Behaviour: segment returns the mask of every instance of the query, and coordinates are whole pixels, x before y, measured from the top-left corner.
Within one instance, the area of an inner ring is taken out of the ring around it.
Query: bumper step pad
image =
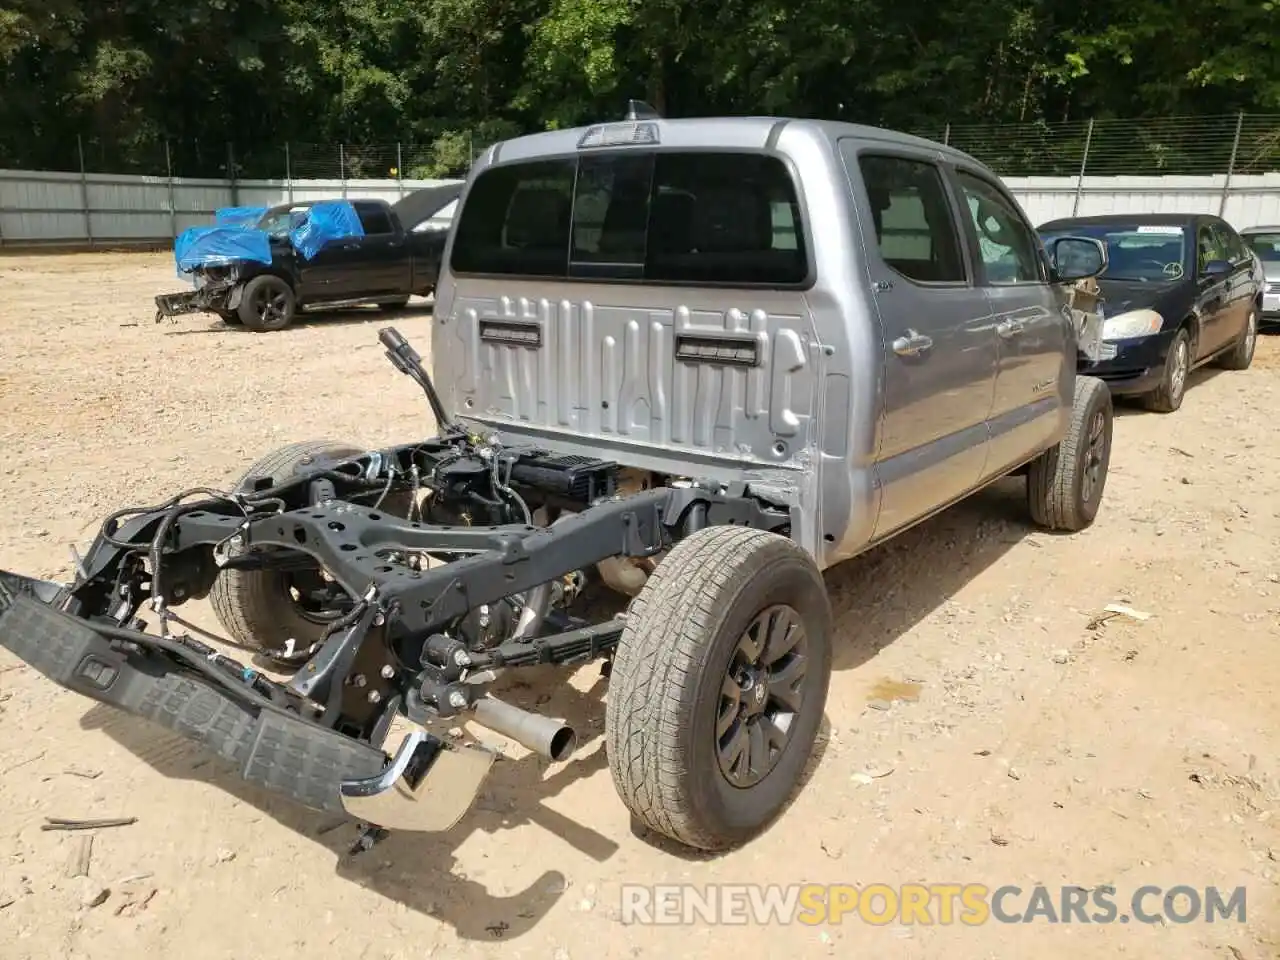
[[[175,670],[160,658],[126,657],[86,623],[49,606],[25,592],[7,589],[15,578],[0,587],[0,645],[55,682],[75,692],[146,719],[201,744],[235,766],[243,779],[317,811],[348,814],[343,802],[343,784],[352,781],[379,781],[389,758],[381,750],[313,724],[265,709],[253,710],[209,684]]]

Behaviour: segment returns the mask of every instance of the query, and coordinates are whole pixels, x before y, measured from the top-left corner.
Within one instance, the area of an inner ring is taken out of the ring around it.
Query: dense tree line
[[[464,167],[471,147],[514,133],[619,115],[627,97],[644,97],[668,116],[760,113],[844,118],[914,130],[942,130],[947,123],[1055,123],[1082,118],[1280,112],[1280,32],[1271,0],[936,0],[932,4],[869,0],[192,0],[0,0],[0,164],[68,168],[80,137],[108,163],[160,163],[166,141],[181,172],[221,170],[229,142],[246,170],[284,143],[411,143],[420,173]]]

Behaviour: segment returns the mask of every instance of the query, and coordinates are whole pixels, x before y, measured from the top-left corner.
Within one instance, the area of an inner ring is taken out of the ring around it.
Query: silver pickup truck
[[[1111,397],[1102,382],[1076,375],[1079,342],[1067,287],[1105,269],[1106,250],[1097,240],[1058,237],[1052,260],[1001,181],[972,157],[933,142],[852,124],[765,118],[664,120],[636,104],[626,121],[527,136],[490,147],[469,175],[437,284],[432,353],[435,382],[411,346],[391,327],[379,334],[391,361],[423,387],[436,420],[436,435],[378,451],[328,440],[293,444],[256,462],[230,493],[199,487],[162,504],[110,516],[70,585],[0,574],[0,643],[62,685],[184,733],[235,763],[243,777],[316,809],[346,813],[374,830],[444,830],[464,815],[494,759],[490,750],[431,734],[432,722],[473,719],[555,762],[570,757],[576,731],[494,695],[498,675],[532,665],[604,661],[607,757],[618,792],[640,823],[691,847],[714,850],[750,840],[778,816],[797,787],[823,714],[836,642],[821,570],[865,551],[1002,477],[1024,473],[1030,518],[1047,529],[1078,531],[1093,522],[1104,490],[1112,439]],[[173,607],[207,595],[232,642],[294,672],[280,682],[177,629]],[[616,616],[588,616],[582,599],[597,589],[616,603]],[[419,725],[394,748],[383,750],[392,721],[402,714]]]

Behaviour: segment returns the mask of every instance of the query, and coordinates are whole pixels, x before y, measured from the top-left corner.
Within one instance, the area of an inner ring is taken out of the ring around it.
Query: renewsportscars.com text
[[[804,884],[790,885],[720,885],[706,886],[672,884],[664,885],[623,885],[621,892],[621,922],[642,925],[703,924],[836,924],[853,921],[877,925],[982,925],[992,922],[1007,924],[1127,924],[1246,922],[1246,892],[1243,886],[1224,891],[1212,886],[1179,885],[1167,888],[1145,884],[1123,895],[1113,886],[1065,887],[967,884],[843,885]]]

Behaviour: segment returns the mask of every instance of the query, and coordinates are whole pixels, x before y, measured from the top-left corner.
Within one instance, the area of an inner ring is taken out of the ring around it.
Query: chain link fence
[[[0,144],[0,244],[164,238],[193,223],[205,223],[219,205],[262,204],[330,196],[397,198],[427,182],[465,176],[475,159],[494,142],[525,132],[505,121],[491,121],[473,129],[439,128],[411,141],[364,144],[284,142],[241,144],[214,141],[118,140],[80,136],[68,143],[40,141],[19,157]],[[966,151],[1010,181],[1019,200],[1037,222],[1063,215],[1172,205],[1227,215],[1241,222],[1280,219],[1280,182],[1253,176],[1280,172],[1280,114],[1088,120],[1062,123],[960,124],[911,131]]]
[[[1005,177],[1249,175],[1280,171],[1280,114],[1239,114],[1234,115],[1090,120],[1076,122],[1005,125],[954,125],[914,131],[919,135],[942,142],[973,155]]]
[[[915,134],[959,148],[992,167],[1001,177],[1136,176],[1251,174],[1280,171],[1280,114],[1240,114],[1234,115],[1085,120],[1060,123],[992,124],[948,124],[940,128],[911,129]],[[460,177],[493,141],[524,132],[509,123],[493,122],[476,129],[442,130],[426,140],[361,144],[291,142],[248,145],[207,141],[112,142],[84,136],[67,145],[48,145],[30,158],[0,155],[0,168],[195,178],[307,180],[418,179]]]

